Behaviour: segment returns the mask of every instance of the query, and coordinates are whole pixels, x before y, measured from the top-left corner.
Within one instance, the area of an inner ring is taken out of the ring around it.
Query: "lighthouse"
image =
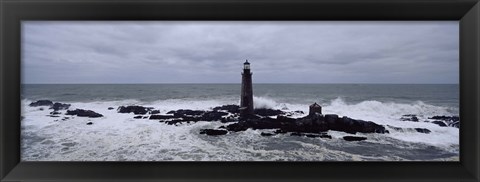
[[[243,66],[242,78],[241,97],[240,112],[241,116],[249,116],[253,114],[253,101],[252,80],[252,73],[250,70],[250,64],[247,59]]]

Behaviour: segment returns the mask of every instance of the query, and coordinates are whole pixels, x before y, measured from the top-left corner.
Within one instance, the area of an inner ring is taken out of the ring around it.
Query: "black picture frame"
[[[477,0],[297,0],[142,0],[138,1],[128,0],[0,0],[1,27],[0,38],[1,45],[0,76],[0,177],[1,181],[117,181],[121,180],[142,181],[280,181],[438,181],[480,181],[479,139],[480,47],[480,5]],[[307,20],[458,20],[460,25],[460,115],[462,122],[460,129],[460,162],[20,162],[20,94],[21,20],[232,20]]]

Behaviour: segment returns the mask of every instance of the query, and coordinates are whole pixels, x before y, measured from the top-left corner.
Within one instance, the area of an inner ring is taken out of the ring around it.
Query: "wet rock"
[[[94,118],[103,117],[103,115],[90,110],[77,109],[75,110],[67,110],[66,115],[77,115],[79,117],[85,117]]]
[[[53,104],[53,102],[49,100],[38,100],[38,101],[30,103],[29,106],[35,107],[40,106],[52,106]]]
[[[424,133],[427,134],[431,132],[431,131],[425,128],[415,128],[416,131],[420,133]]]
[[[269,109],[263,108],[259,108],[261,109],[256,109],[254,110],[254,114],[256,114],[262,116],[276,116],[281,114],[285,114],[286,113],[280,110]]]
[[[205,113],[205,111],[197,110],[181,109],[180,110],[172,111],[167,112],[167,114],[173,114],[176,118],[180,118],[186,116],[199,116]]]
[[[271,133],[261,132],[261,136],[271,136],[275,134]]]
[[[303,134],[298,132],[293,132],[295,133],[291,133],[290,136],[303,136]]]
[[[54,111],[62,110],[66,110],[72,105],[68,104],[65,104],[57,102],[53,104],[50,108],[51,109],[55,110]]]
[[[202,129],[200,132],[200,134],[204,134],[212,136],[224,135],[228,133],[228,131],[227,130],[223,130],[209,129]]]
[[[432,123],[436,124],[442,127],[447,127],[447,125],[442,121],[433,121]]]
[[[344,136],[343,139],[347,141],[362,141],[368,139],[365,137],[351,136]]]
[[[406,114],[408,115],[401,115],[403,116],[399,119],[402,121],[409,121],[418,122],[419,120],[416,115],[410,114]]]
[[[61,116],[55,115],[48,115],[46,116],[53,117],[59,117]]]
[[[222,116],[228,115],[229,114],[225,112],[213,111],[208,111],[210,112],[206,112],[202,115],[201,120],[204,121],[217,121],[222,119]]]
[[[311,138],[327,138],[331,139],[332,137],[330,135],[324,134],[307,134],[304,136]]]
[[[117,109],[118,113],[133,113],[137,115],[141,115],[145,114],[153,108],[148,107],[138,106],[121,106]]]
[[[132,118],[136,119],[142,119],[144,117],[142,116],[136,116]]]
[[[111,107],[108,107],[108,110],[113,110],[115,108]]]
[[[231,116],[227,117],[222,117],[220,121],[223,123],[232,122],[237,122],[238,120],[239,119]]]
[[[446,121],[459,121],[459,117],[457,116],[435,116],[428,118],[431,119]]]
[[[222,106],[221,106],[213,108],[213,111],[225,110],[231,113],[239,113],[239,106],[237,105],[224,105]]]
[[[50,115],[57,115],[62,113],[56,111],[52,111],[51,113],[50,111]]]
[[[94,123],[92,122],[89,122],[85,124],[89,125],[92,125]]]
[[[171,119],[176,118],[176,117],[169,115],[152,115],[148,118],[151,120],[156,119]]]
[[[158,110],[154,110],[150,111],[150,114],[159,114],[161,112]]]
[[[325,132],[329,130],[341,131],[354,134],[357,132],[366,133],[389,133],[383,126],[377,124],[370,121],[357,120],[346,117],[339,118],[337,115],[328,115],[325,117],[321,115],[313,115],[311,116],[307,116],[303,118],[296,119],[283,116],[279,116],[275,119],[271,118],[247,119],[236,123],[231,124],[227,126],[227,130],[232,131],[244,131],[249,128],[256,129],[279,129],[282,131],[290,132],[309,133],[318,133]]]

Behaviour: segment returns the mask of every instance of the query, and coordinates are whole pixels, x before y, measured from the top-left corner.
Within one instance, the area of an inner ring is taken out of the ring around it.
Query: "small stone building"
[[[322,114],[322,107],[318,104],[315,101],[315,103],[309,106],[309,115]]]

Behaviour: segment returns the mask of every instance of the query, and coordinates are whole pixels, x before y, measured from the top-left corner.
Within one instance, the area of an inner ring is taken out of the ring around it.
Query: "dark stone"
[[[38,100],[38,101],[30,103],[29,106],[35,107],[40,106],[52,106],[53,104],[53,102],[49,100]]]
[[[176,117],[169,115],[152,115],[148,118],[152,120],[153,119],[169,119],[176,118]]]
[[[457,116],[434,116],[428,119],[432,119],[446,121],[459,121],[459,117]]]
[[[48,115],[46,116],[55,117],[59,117],[61,116],[53,115]]]
[[[323,138],[327,138],[331,139],[332,137],[330,135],[324,134],[307,134],[304,136],[312,138],[319,138],[317,137]]]
[[[197,116],[201,115],[205,113],[205,111],[197,110],[181,109],[180,110],[172,111],[167,112],[167,114],[173,114],[176,118],[180,118],[186,116]]]
[[[132,118],[136,119],[142,119],[144,117],[142,116],[136,116]]]
[[[150,111],[150,114],[159,114],[161,112],[158,110],[154,110]]]
[[[402,121],[409,121],[418,122],[419,120],[416,115],[410,114],[406,114],[408,115],[401,115],[403,116],[399,119]]]
[[[231,116],[227,117],[222,117],[220,121],[223,123],[232,122],[237,122],[238,120],[239,119]]]
[[[368,139],[365,137],[351,136],[344,136],[343,139],[347,141],[362,141]]]
[[[92,125],[94,123],[91,122],[89,122],[85,124],[89,125]]]
[[[281,114],[285,114],[286,113],[280,110],[269,109],[263,108],[259,108],[261,109],[256,109],[254,110],[254,114],[256,114],[262,116],[276,116]]]
[[[231,113],[239,113],[239,106],[237,105],[224,105],[222,106],[221,106],[213,108],[214,111],[225,110]]]
[[[204,129],[200,131],[200,134],[204,134],[212,136],[223,135],[227,134],[229,132],[226,130],[222,130],[208,129]]]
[[[108,107],[108,110],[113,110],[115,108],[111,107]]]
[[[51,115],[57,115],[62,113],[55,111],[50,112]]]
[[[442,127],[447,127],[447,125],[442,121],[433,121],[432,123],[436,124]]]
[[[69,104],[64,104],[56,102],[57,103],[55,103],[49,108],[52,109],[55,111],[61,110],[65,110],[69,108],[71,105]]]
[[[425,128],[414,128],[417,132],[422,133],[423,133],[427,134],[431,132],[431,131]]]
[[[228,115],[229,114],[225,112],[213,111],[208,111],[210,112],[206,112],[202,115],[201,120],[204,121],[217,121],[222,119],[222,116]]]
[[[286,132],[315,133],[325,132],[331,130],[340,131],[355,134],[356,132],[367,133],[389,133],[383,126],[377,124],[370,121],[357,120],[346,117],[338,118],[338,115],[326,115],[325,117],[321,115],[314,115],[312,116],[307,116],[303,118],[294,119],[283,116],[279,116],[275,119],[271,118],[247,119],[236,123],[231,124],[227,126],[227,130],[232,131],[244,131],[249,128],[256,129],[279,129]]]
[[[262,131],[261,136],[270,136],[275,135],[273,133],[269,133],[263,132]]]
[[[289,135],[294,136],[303,136],[303,134],[298,132],[293,132],[295,133],[292,133]]]
[[[67,110],[66,115],[77,115],[79,117],[85,117],[94,118],[103,117],[103,115],[90,110],[77,109],[75,110]]]
[[[138,106],[121,106],[117,109],[118,113],[132,113],[132,112],[137,115],[141,115],[145,114],[153,108],[148,107]]]

